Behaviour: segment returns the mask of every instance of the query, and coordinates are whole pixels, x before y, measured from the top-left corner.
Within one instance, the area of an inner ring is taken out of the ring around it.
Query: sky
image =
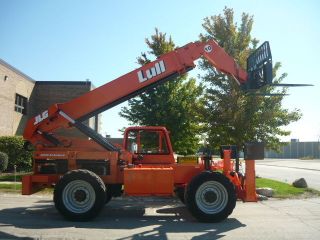
[[[318,74],[320,50],[319,42],[320,36],[320,1],[277,0],[263,1],[254,0],[232,1],[205,0],[191,1],[186,0],[136,1],[124,0],[120,1],[96,0],[30,0],[26,1],[18,0],[0,0],[0,27],[1,31],[0,40],[0,58],[17,68],[37,81],[84,81],[88,79],[97,87],[102,85],[138,67],[136,59],[141,53],[148,50],[144,38],[151,36],[154,32],[155,27],[171,36],[178,47],[199,39],[199,34],[204,32],[202,25],[204,18],[222,13],[225,6],[233,8],[235,13],[235,18],[239,23],[242,11],[254,16],[254,23],[252,35],[261,41],[269,41],[274,62],[280,61],[282,65],[281,72],[289,73],[285,83],[313,83],[315,87],[295,88],[289,88],[289,96],[286,97],[282,105],[290,110],[299,109],[303,115],[299,121],[291,124],[284,128],[291,131],[290,136],[281,139],[285,141],[295,138],[305,141],[318,141],[320,137],[320,78]],[[117,137],[121,136],[119,129],[128,126],[128,122],[119,116],[119,112],[124,103],[105,112],[102,118],[102,133]]]

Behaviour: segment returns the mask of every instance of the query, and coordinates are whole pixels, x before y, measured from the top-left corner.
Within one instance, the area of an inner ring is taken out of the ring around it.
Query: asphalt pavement
[[[299,178],[305,178],[309,187],[320,190],[320,160],[318,159],[307,160],[293,159],[267,159],[263,160],[256,160],[256,175],[261,177],[273,179],[289,183],[290,184],[295,180]]]
[[[0,194],[0,239],[51,239],[116,239],[120,240],[135,239],[211,239],[291,239],[301,239],[316,240],[320,239],[320,198],[293,200],[271,200],[255,203],[243,203],[238,201],[235,210],[229,218],[220,223],[213,224],[197,222],[177,199],[165,198],[122,198],[112,200],[103,210],[99,217],[89,222],[70,222],[65,220],[58,214],[53,205],[51,196],[43,196],[39,195],[25,196],[10,194]]]

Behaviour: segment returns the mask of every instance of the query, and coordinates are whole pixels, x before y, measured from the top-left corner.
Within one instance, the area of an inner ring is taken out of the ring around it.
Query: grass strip
[[[287,183],[282,182],[270,179],[262,178],[257,178],[256,181],[256,187],[259,188],[268,187],[273,189],[274,191],[274,196],[272,197],[279,198],[295,198],[303,196],[305,197],[320,196],[320,191],[315,190],[310,188],[297,188]]]
[[[0,176],[0,182],[3,181],[12,181],[12,183],[15,179],[14,173],[1,173]],[[16,174],[16,181],[20,181],[22,180],[22,176],[29,174],[31,173],[27,172],[19,172],[17,173]]]

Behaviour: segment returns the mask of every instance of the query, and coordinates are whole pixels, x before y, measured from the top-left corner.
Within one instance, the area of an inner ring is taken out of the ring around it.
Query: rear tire
[[[106,201],[106,189],[104,184],[100,177],[94,173],[88,170],[81,169],[75,170],[66,173],[56,185],[54,191],[54,201],[56,209],[63,215],[66,219],[74,221],[86,221],[91,219],[97,216],[104,205]]]
[[[176,195],[183,204],[185,204],[185,188],[181,187],[180,187],[176,189],[175,192]]]
[[[114,197],[120,197],[122,194],[123,193],[122,188],[122,184],[107,184],[106,187],[106,200],[105,204],[106,204]]]
[[[108,204],[112,198],[112,195],[110,191],[108,191],[108,186],[106,186],[107,190],[106,188],[106,195],[105,204]]]
[[[201,222],[219,222],[227,218],[232,212],[235,207],[236,203],[236,195],[234,186],[227,177],[220,173],[214,172],[206,171],[194,177],[188,185],[186,190],[185,197],[186,204],[189,210],[193,216]]]

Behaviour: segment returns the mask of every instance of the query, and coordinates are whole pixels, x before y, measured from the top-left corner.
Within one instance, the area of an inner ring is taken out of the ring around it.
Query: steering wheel
[[[144,157],[142,154],[138,154],[137,156],[137,160],[140,161],[142,161]]]

